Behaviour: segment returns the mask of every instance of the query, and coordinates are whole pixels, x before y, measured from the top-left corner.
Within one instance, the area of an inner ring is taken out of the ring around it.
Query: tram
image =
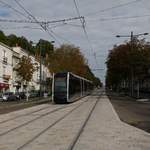
[[[53,74],[52,91],[52,101],[55,103],[69,103],[77,100],[82,97],[87,95],[90,94],[91,90],[93,89],[93,85],[92,82],[84,78],[74,74],[70,72],[65,72],[61,73],[57,73]]]

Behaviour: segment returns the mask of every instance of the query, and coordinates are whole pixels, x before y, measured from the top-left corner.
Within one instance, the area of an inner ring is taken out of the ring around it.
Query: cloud
[[[128,19],[104,21],[100,21],[101,18],[109,18],[114,17],[129,16],[150,14],[150,3],[148,3],[148,0],[142,0],[133,4],[103,12],[88,16],[87,14],[95,12],[121,4],[126,3],[132,0],[118,0],[120,1],[112,0],[107,0],[103,1],[97,0],[81,0],[83,1],[76,0],[80,10],[81,15],[85,16],[87,27],[87,31],[91,44],[87,41],[87,40],[82,28],[69,25],[62,25],[52,29],[58,36],[55,37],[62,43],[70,41],[77,46],[79,46],[87,58],[89,64],[93,69],[96,68],[105,69],[103,70],[93,72],[104,81],[104,78],[106,70],[105,62],[107,57],[108,51],[110,49],[116,44],[122,43],[126,40],[130,40],[127,38],[116,38],[115,36],[118,34],[128,35],[132,31],[137,34],[138,33],[146,32],[150,31],[149,23],[150,17],[133,19]],[[44,1],[38,0],[26,1],[20,0],[20,3],[38,19],[41,20],[54,20],[74,17],[77,16],[77,13],[74,5],[73,0],[42,0]],[[6,34],[14,33],[18,35],[22,35],[26,37],[30,40],[37,42],[41,38],[49,40],[55,40],[46,33],[41,30],[33,30],[23,29],[21,30],[4,30]],[[0,16],[9,19],[26,19],[9,8],[3,8],[3,11],[0,11]],[[39,27],[38,25],[28,24],[17,24],[1,23],[1,26],[7,27],[16,26],[23,26],[27,25],[33,27]],[[10,0],[5,0],[5,1],[20,11],[25,14],[25,13],[14,1]],[[102,57],[97,57],[98,63],[98,67],[96,64],[94,56],[93,58],[93,53],[91,49],[91,46],[98,56],[104,55]],[[80,25],[80,21],[68,22],[71,24],[75,24]],[[55,46],[60,46],[56,41]],[[49,27],[56,25],[53,24]],[[12,12],[10,13],[7,14],[7,12]],[[147,38],[150,40],[148,35]]]

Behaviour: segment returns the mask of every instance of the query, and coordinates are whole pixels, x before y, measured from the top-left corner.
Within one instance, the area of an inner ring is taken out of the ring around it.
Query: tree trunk
[[[29,101],[29,93],[28,88],[28,84],[27,82],[26,94],[27,92],[26,97],[26,101]]]

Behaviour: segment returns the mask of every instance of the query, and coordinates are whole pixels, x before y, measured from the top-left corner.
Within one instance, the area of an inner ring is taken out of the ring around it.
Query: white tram
[[[82,77],[81,77],[69,72],[64,72],[66,73],[59,73],[53,74],[52,91],[52,99],[54,103],[67,103],[75,101],[80,98],[89,94],[93,88],[93,86],[92,82]]]

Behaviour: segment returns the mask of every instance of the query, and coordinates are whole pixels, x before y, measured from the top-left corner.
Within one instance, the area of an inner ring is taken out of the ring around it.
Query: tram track
[[[90,99],[87,100],[78,105],[70,111],[57,120],[46,128],[40,132],[31,139],[29,140],[21,146],[18,148],[17,149],[17,150],[21,150],[25,148],[30,144],[33,142],[40,136],[50,129],[64,119],[80,107],[84,104],[86,103],[84,102],[88,102]],[[84,123],[79,131],[78,135],[73,139],[73,141],[69,147],[69,148],[68,150],[72,150],[70,148],[72,148],[73,150],[73,148],[75,145],[83,130],[88,121],[96,106],[101,96],[100,95],[94,104],[94,107],[93,105],[92,109],[88,115],[88,116],[84,122]]]
[[[88,122],[90,118],[98,103],[100,99],[103,94],[102,92],[99,97],[97,99],[91,110],[87,116],[85,120],[81,126],[79,130],[73,139],[67,150],[73,150],[76,144],[84,130],[84,129]]]
[[[51,124],[46,128],[40,132],[35,136],[31,139],[29,140],[21,146],[18,148],[17,149],[17,150],[21,150],[25,148],[25,147],[31,143],[36,139],[43,134],[48,130],[54,126],[62,120],[68,116],[77,109],[82,106],[85,102],[90,101],[88,100],[85,101],[81,103],[71,110],[63,115],[63,116],[56,120],[55,122]]]
[[[68,107],[71,107],[78,104],[74,104],[72,105],[62,106],[53,110],[52,110],[37,117],[24,123],[19,125],[4,132],[0,133],[0,137],[1,137],[8,134],[9,133],[18,129],[32,123],[35,121],[36,121],[42,118],[51,114],[59,111],[60,110],[64,109]],[[81,104],[82,103],[83,103],[89,100],[85,100],[84,102],[79,103],[79,107]],[[12,117],[11,121],[16,119],[17,118],[13,119]],[[40,110],[35,111],[38,112],[42,110]],[[44,109],[45,108],[41,109],[44,110]]]
[[[48,108],[49,108],[51,107],[47,106],[43,108],[41,108],[37,110],[32,111],[25,114],[19,115],[5,120],[1,121],[0,120],[0,124],[2,124],[16,119],[21,117],[26,116],[33,114],[37,112],[39,112]]]

